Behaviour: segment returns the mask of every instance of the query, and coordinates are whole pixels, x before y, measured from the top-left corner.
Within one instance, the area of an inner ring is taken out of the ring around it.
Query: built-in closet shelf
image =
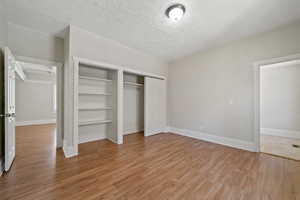
[[[112,123],[112,120],[108,120],[94,119],[88,119],[86,120],[80,120],[78,123],[79,126],[85,126],[89,125],[102,124]]]
[[[112,110],[112,107],[95,107],[89,106],[91,107],[85,106],[87,107],[82,106],[82,107],[77,108],[80,110],[78,111],[87,111],[102,110]]]
[[[79,137],[77,139],[78,143],[82,143],[94,141],[101,139],[105,137],[113,141],[117,138],[118,129],[117,116],[118,112],[115,112],[118,105],[118,85],[119,78],[117,70],[107,69],[103,67],[78,63],[80,64],[74,66],[79,68],[75,70],[79,74],[75,78],[74,83],[77,85],[74,85],[76,102],[74,109],[76,129],[74,129],[75,135]]]
[[[124,82],[125,85],[139,87],[143,87],[143,84],[136,83],[130,82]]]
[[[109,93],[100,92],[90,91],[83,91],[85,92],[81,91],[80,90],[79,95],[99,95],[106,96],[110,96],[113,94]]]
[[[88,76],[79,76],[79,79],[89,80],[98,81],[111,83],[112,81],[113,80],[100,78]]]

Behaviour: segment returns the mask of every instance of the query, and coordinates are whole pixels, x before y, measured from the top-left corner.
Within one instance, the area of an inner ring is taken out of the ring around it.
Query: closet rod
[[[142,87],[145,85],[142,84],[130,82],[124,82],[124,85],[134,86],[138,87]]]
[[[95,77],[85,76],[79,76],[80,79],[90,80],[97,81],[108,82],[112,82],[112,80],[110,79],[99,78]]]

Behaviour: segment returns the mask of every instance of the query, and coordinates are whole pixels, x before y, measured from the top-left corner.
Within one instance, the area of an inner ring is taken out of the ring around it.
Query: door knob
[[[0,114],[0,117],[16,117],[16,114],[14,113],[9,113],[5,114]]]
[[[5,114],[0,114],[0,117],[11,117],[11,114],[9,113]]]

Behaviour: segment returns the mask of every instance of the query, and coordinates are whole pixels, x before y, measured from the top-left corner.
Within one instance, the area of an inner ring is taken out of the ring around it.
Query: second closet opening
[[[124,102],[123,100],[124,106],[124,128],[123,135],[133,134],[135,133],[139,133],[144,135],[144,77],[142,76],[137,75],[124,72]]]

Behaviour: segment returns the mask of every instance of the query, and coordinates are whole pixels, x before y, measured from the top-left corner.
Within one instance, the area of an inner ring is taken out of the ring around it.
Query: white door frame
[[[291,61],[300,59],[300,54],[296,54],[287,56],[284,57],[274,58],[266,60],[259,61],[254,63],[254,111],[254,142],[256,147],[256,151],[260,153],[260,70],[262,66],[273,64]]]
[[[63,145],[63,131],[62,126],[63,118],[62,114],[63,106],[63,98],[62,100],[63,94],[62,90],[63,86],[63,64],[59,62],[48,61],[29,57],[21,56],[16,56],[16,60],[18,61],[31,63],[36,64],[40,64],[46,66],[52,67],[56,67],[56,100],[57,104],[56,117],[56,124],[57,128],[56,133],[56,147],[60,149]]]

